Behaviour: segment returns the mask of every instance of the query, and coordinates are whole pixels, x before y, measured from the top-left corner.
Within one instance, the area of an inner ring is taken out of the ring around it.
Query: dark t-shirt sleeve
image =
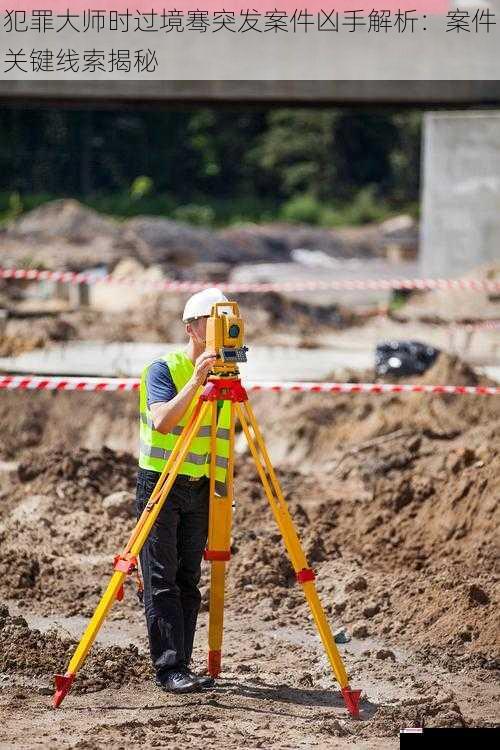
[[[146,378],[147,402],[148,408],[155,403],[169,401],[177,395],[177,391],[168,367],[165,361],[160,360],[152,363],[148,370]]]

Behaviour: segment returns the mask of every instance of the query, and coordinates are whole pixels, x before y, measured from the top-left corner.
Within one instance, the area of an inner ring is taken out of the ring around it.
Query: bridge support
[[[430,113],[425,114],[423,156],[423,194],[420,263],[422,274],[448,277],[459,275],[480,265],[498,261],[500,242],[500,110]]]

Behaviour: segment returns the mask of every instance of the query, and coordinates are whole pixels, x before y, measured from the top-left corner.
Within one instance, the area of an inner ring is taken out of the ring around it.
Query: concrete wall
[[[480,265],[494,261],[500,262],[500,111],[429,113],[425,114],[423,153],[423,197],[420,260],[422,273],[426,275],[445,276],[458,276]]]

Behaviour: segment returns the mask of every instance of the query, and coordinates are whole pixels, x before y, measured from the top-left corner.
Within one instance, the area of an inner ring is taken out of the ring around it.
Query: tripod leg
[[[296,574],[297,579],[301,584],[317,629],[334,673],[339,684],[349,713],[354,716],[359,716],[359,705],[360,691],[350,689],[348,677],[314,584],[314,572],[310,569],[268,454],[261,432],[252,409],[248,401],[235,406],[246,437],[268,500],[281,533],[289,556]]]
[[[229,453],[226,480],[225,495],[215,495],[216,436],[217,422],[217,404],[214,400],[212,415],[210,489],[210,508],[208,546],[205,552],[205,559],[211,560],[211,570],[208,637],[209,645],[208,670],[212,677],[216,677],[220,674],[221,666],[221,650],[223,635],[225,573],[226,562],[230,559],[231,526],[232,518],[234,454],[234,406],[231,401],[231,416],[229,442]]]
[[[199,401],[188,424],[176,444],[161,475],[148,503],[131,536],[123,554],[118,557],[115,563],[115,570],[103,595],[71,659],[65,675],[55,675],[56,689],[53,701],[54,708],[58,707],[70,689],[77,673],[84,661],[104,620],[117,597],[126,577],[136,566],[136,560],[165,501],[188,451],[194,436],[198,430],[210,404]]]

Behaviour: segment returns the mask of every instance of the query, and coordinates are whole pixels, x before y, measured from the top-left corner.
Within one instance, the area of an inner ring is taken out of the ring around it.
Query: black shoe
[[[156,684],[165,691],[175,693],[189,693],[198,691],[201,687],[196,679],[194,679],[188,671],[178,669],[180,670],[172,670],[159,677],[156,678]]]
[[[191,679],[197,682],[198,685],[202,688],[209,688],[215,686],[215,678],[210,675],[204,674],[206,675],[198,675],[191,670],[186,668],[186,673],[189,677]]]

